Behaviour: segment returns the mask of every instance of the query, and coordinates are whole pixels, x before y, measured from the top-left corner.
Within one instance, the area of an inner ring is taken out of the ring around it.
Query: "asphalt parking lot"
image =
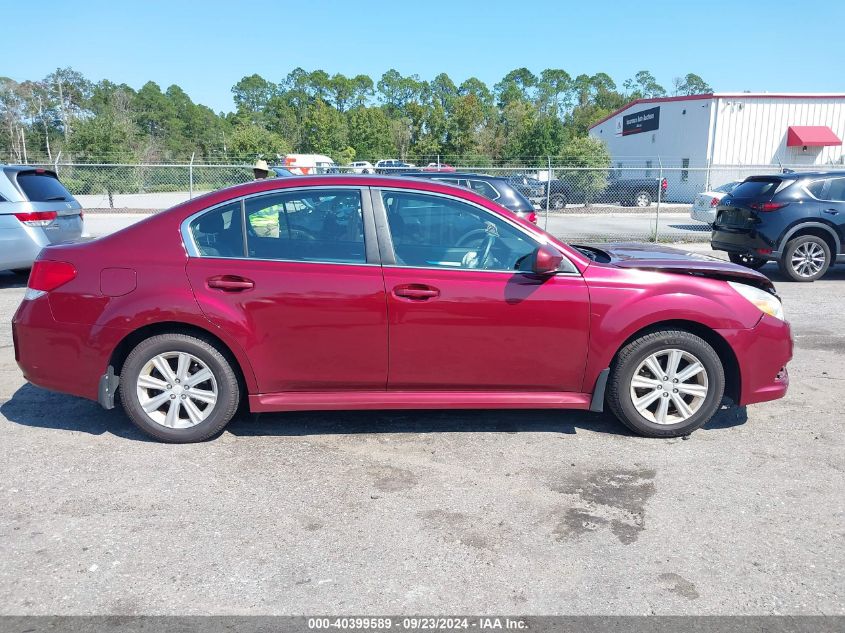
[[[106,412],[95,403],[44,391],[26,384],[15,366],[9,321],[25,290],[19,278],[0,273],[0,614],[308,614],[321,613],[714,614],[845,614],[845,441],[845,266],[812,285],[788,283],[770,265],[797,340],[790,392],[784,401],[722,411],[713,422],[687,439],[657,440],[634,437],[609,416],[578,412],[345,412],[281,414],[235,420],[219,440],[199,445],[173,446],[153,443],[135,431],[119,409]]]

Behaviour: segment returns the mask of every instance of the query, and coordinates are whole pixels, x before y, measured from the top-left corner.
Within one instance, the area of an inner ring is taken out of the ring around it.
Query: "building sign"
[[[630,114],[624,114],[622,117],[622,135],[625,136],[659,129],[659,124],[660,106]]]

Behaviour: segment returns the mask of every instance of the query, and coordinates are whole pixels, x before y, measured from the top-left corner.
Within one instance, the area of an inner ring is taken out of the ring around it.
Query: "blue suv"
[[[733,262],[759,270],[767,261],[777,261],[783,274],[794,281],[811,282],[821,278],[832,264],[845,262],[845,171],[788,173],[771,176],[755,176],[748,178],[722,199],[718,207],[710,244],[714,250],[726,251]]]

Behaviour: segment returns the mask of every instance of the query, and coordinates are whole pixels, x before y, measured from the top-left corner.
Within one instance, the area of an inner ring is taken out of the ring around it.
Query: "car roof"
[[[48,173],[55,176],[56,172],[52,169],[44,168],[40,166],[30,165],[19,165],[9,164],[9,165],[0,163],[0,168],[4,171],[20,172],[29,171],[37,171],[43,173]]]
[[[763,174],[752,176],[749,178],[762,177],[775,177],[783,179],[794,179],[794,180],[806,178],[831,177],[834,176],[845,176],[845,170],[820,170],[818,171],[810,171],[792,172],[768,174]]]
[[[432,178],[453,178],[457,179],[464,178],[469,178],[491,180],[503,181],[506,179],[501,176],[495,176],[470,172],[414,172],[407,174],[408,176]]]
[[[233,185],[198,196],[177,206],[193,206],[198,203],[214,204],[238,197],[262,193],[270,193],[303,186],[316,187],[350,186],[367,187],[399,187],[406,186],[423,191],[450,193],[458,191],[465,197],[468,193],[473,194],[472,190],[449,183],[429,179],[411,178],[404,175],[352,174],[322,174],[320,175],[295,175],[282,178],[261,179]],[[483,200],[490,201],[483,196],[474,194]]]

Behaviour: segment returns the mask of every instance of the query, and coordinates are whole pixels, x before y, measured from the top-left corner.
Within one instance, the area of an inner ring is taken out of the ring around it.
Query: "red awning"
[[[842,142],[828,126],[790,126],[788,129],[787,142],[787,146],[791,147],[796,146],[837,146],[842,145]]]

